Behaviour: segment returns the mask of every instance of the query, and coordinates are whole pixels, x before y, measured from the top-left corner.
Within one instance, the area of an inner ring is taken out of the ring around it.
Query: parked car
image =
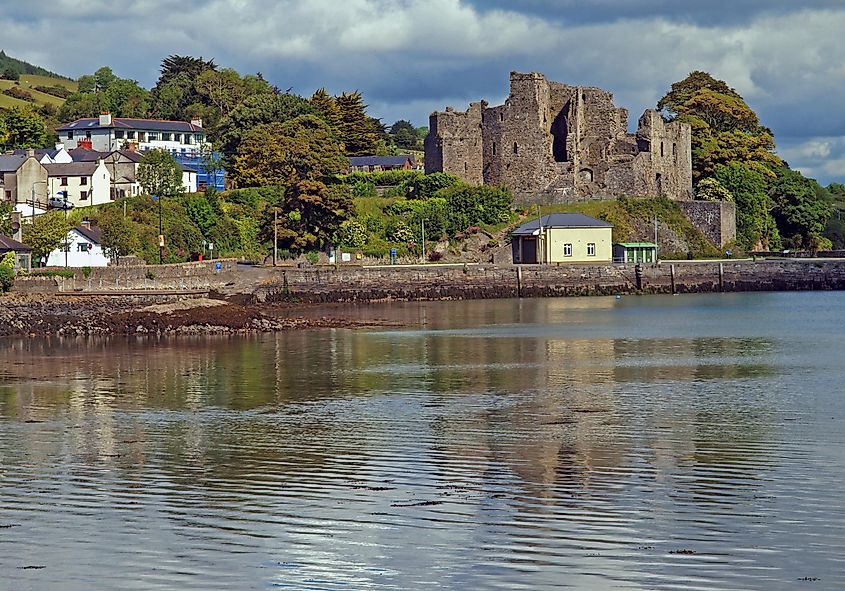
[[[53,196],[48,198],[48,207],[56,209],[71,209],[74,207],[73,203],[66,201],[64,197]]]

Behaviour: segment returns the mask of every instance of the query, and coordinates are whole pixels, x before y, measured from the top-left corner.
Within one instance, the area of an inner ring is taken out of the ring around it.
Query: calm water
[[[407,329],[331,330],[228,339],[3,341],[0,354],[0,589],[32,590],[145,589],[840,589],[845,588],[845,400],[844,292],[493,301],[394,305],[350,310],[349,315],[401,321]]]

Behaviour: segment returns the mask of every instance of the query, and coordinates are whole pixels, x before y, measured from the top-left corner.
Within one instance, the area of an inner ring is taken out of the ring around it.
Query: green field
[[[64,99],[36,90],[35,86],[62,86],[74,92],[78,89],[75,81],[41,75],[21,75],[20,81],[0,80],[0,108],[5,108],[26,106],[31,104],[36,106],[50,104],[59,107],[64,103]],[[27,101],[15,98],[2,93],[2,91],[16,86],[31,93],[33,99],[31,103]]]

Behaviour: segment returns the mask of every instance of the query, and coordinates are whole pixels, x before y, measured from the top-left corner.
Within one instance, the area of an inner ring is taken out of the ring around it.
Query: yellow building
[[[517,228],[512,234],[513,262],[517,264],[608,263],[612,262],[612,225],[607,222],[578,213],[553,213],[530,221]]]

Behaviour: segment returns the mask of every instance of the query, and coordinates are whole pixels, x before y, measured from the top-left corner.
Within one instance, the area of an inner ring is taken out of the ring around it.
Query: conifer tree
[[[351,156],[375,154],[378,146],[379,138],[378,122],[366,114],[367,105],[363,103],[361,92],[354,92],[345,92],[335,99],[341,114],[340,138],[345,145],[347,154]]]

